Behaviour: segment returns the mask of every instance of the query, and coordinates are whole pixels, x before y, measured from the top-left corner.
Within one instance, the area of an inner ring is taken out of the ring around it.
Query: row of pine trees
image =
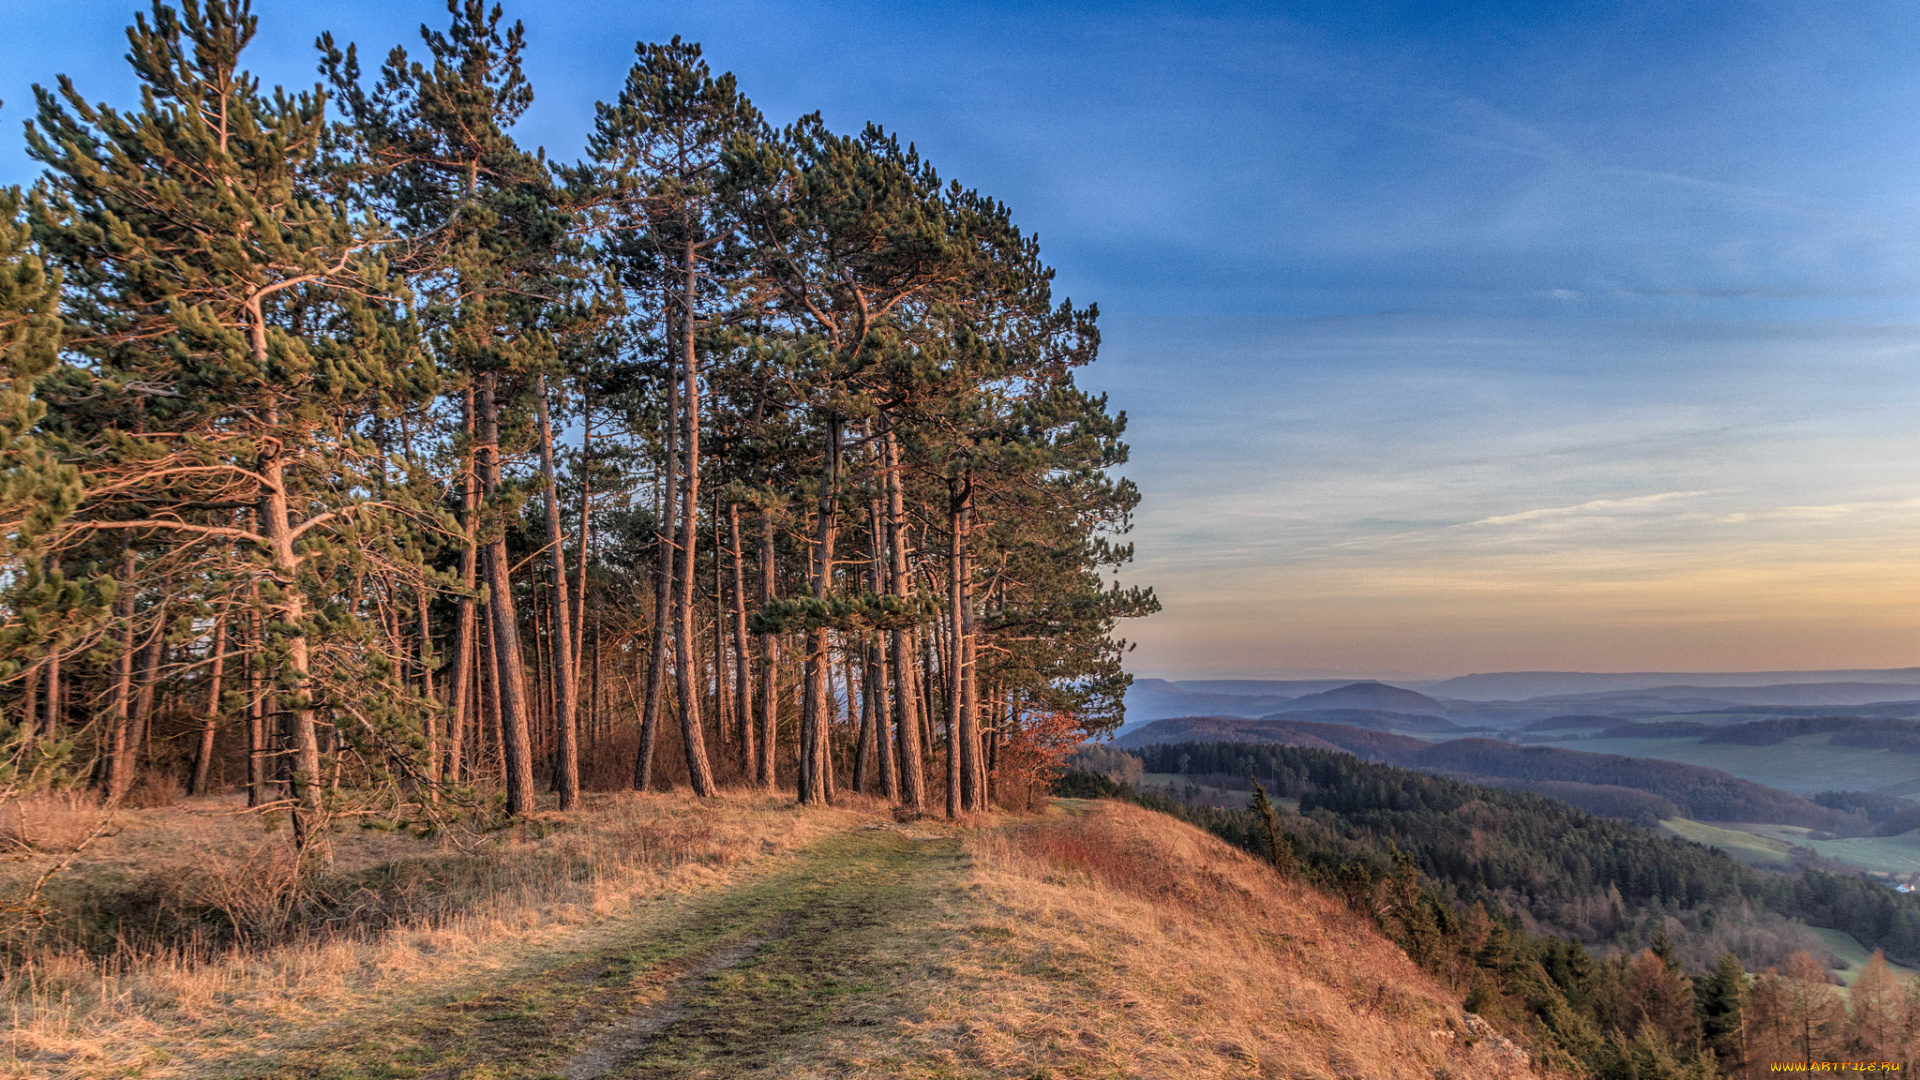
[[[1096,310],[1053,298],[1050,270],[1003,204],[951,182],[889,132],[834,133],[817,114],[776,128],[691,43],[641,44],[625,81],[598,105],[584,159],[567,165],[516,142],[513,127],[531,103],[522,28],[479,0],[449,0],[447,23],[365,71],[357,49],[320,37],[318,84],[267,90],[242,62],[258,21],[245,0],[187,0],[137,16],[126,36],[141,95],[124,108],[95,103],[67,78],[39,91],[26,142],[44,175],[30,190],[0,193],[0,563],[5,586],[0,668],[9,794],[52,782],[93,784],[110,805],[145,783],[244,788],[252,806],[288,810],[298,848],[324,862],[328,821],[346,813],[528,813],[545,791],[563,809],[594,788],[790,786],[804,805],[853,789],[950,815],[987,808],[1007,760],[1046,760],[1025,742],[1111,727],[1125,686],[1117,621],[1155,610],[1152,593],[1114,584],[1137,491],[1121,477],[1124,419],[1074,380],[1097,351]]]

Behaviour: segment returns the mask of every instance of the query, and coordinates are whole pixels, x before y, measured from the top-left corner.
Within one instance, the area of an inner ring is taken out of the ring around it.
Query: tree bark
[[[573,638],[574,650],[576,699],[582,678],[583,652],[586,633],[588,593],[587,574],[589,559],[592,479],[590,458],[592,437],[590,399],[583,411],[583,437],[580,462],[581,477],[580,530],[576,580],[573,596],[575,611],[575,621]],[[596,649],[599,637],[596,631]]]
[[[190,794],[202,797],[207,793],[218,718],[220,711],[222,687],[228,635],[228,617],[222,614],[216,621],[212,648],[207,707],[200,736]]]
[[[159,669],[164,657],[165,638],[168,604],[163,600],[155,611],[152,631],[141,653],[132,720],[129,737],[131,771],[137,774],[142,756],[146,754],[151,742],[150,727],[155,709]]]
[[[912,630],[904,627],[892,631],[893,674],[895,682],[896,732],[899,744],[900,800],[915,811],[925,811],[926,791],[921,734],[920,692],[917,683],[917,663]],[[911,583],[907,561],[903,481],[897,437],[889,420],[885,433],[887,510],[886,521],[892,590],[895,596],[904,600],[911,597]]]
[[[683,743],[690,782],[696,795],[706,798],[717,794],[706,749],[702,723],[695,651],[694,596],[700,480],[700,400],[698,382],[698,359],[695,340],[696,262],[691,237],[686,240],[683,255],[682,369],[685,412],[685,492],[679,557],[684,568],[679,576],[675,610],[675,665]]]
[[[474,700],[477,644],[476,627],[478,541],[477,536],[478,513],[474,439],[474,396],[471,386],[464,393],[463,418],[466,440],[460,479],[460,520],[464,536],[459,565],[462,593],[457,602],[454,652],[450,669],[450,695],[446,777],[449,782],[460,783],[465,765],[466,742],[468,727],[474,728],[477,745],[479,725]]]
[[[247,686],[248,784],[248,807],[257,807],[267,801],[268,767],[268,742],[261,653],[264,639],[262,621],[256,605],[248,614],[248,651],[245,658]]]
[[[869,637],[866,661],[865,695],[872,701],[876,738],[877,766],[881,776],[883,793],[889,801],[899,802],[900,785],[890,721],[891,709],[888,701],[886,667],[888,658],[885,633],[877,630]],[[874,497],[869,503],[870,573],[872,593],[877,597],[888,592],[883,519],[879,497]]]
[[[824,625],[808,629],[803,706],[801,719],[798,800],[802,805],[825,805],[830,797],[828,772],[830,768],[829,716],[832,706],[829,696],[829,631]],[[837,484],[842,420],[837,414],[828,417],[824,465],[817,510],[813,575],[814,598],[824,600],[830,595],[836,527]]]
[[[511,563],[504,532],[489,539],[483,550],[488,591],[489,623],[500,715],[500,747],[503,753],[508,814],[520,816],[536,808],[530,739],[528,694],[518,637],[518,625],[511,585]],[[494,375],[488,374],[483,381],[477,398],[481,476],[487,497],[497,493],[502,483]]]
[[[738,503],[730,503],[728,510],[731,540],[732,581],[734,604],[731,612],[733,643],[737,666],[735,672],[735,705],[738,721],[742,777],[752,780],[757,763],[751,663],[749,655],[744,578],[744,561]]]
[[[133,574],[135,561],[131,548],[123,543],[118,575],[119,591],[115,598],[114,612],[120,623],[120,652],[115,663],[104,777],[105,799],[110,804],[117,804],[131,786],[132,774],[128,736],[131,716],[135,651]]]
[[[777,787],[776,762],[779,698],[778,688],[779,646],[778,635],[763,632],[759,638],[761,655],[760,666],[761,685],[759,698],[761,710],[759,785],[770,793]],[[773,599],[776,592],[776,575],[773,512],[769,507],[760,511],[761,531],[758,564],[760,579],[759,598],[763,608]]]
[[[558,502],[554,446],[544,374],[537,381],[536,413],[539,429],[552,591],[551,610],[549,614],[557,751],[554,788],[558,791],[561,810],[570,810],[578,803],[580,786],[578,732],[577,685],[573,643],[574,627],[566,572],[564,538]]]
[[[678,386],[674,378],[674,364],[669,357],[666,383],[668,392],[666,424],[667,435],[661,484],[661,510],[657,543],[654,622],[649,671],[634,777],[634,790],[645,791],[651,787],[653,759],[663,698],[671,633],[675,571],[675,544],[673,538],[677,500]]]

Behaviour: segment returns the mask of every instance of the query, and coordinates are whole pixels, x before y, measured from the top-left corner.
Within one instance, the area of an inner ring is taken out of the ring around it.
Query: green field
[[[1827,951],[1847,966],[1837,969],[1835,973],[1845,987],[1850,989],[1862,972],[1870,957],[1869,951],[1850,935],[1838,930],[1815,928],[1808,928],[1825,943]],[[1889,962],[1889,966],[1897,979],[1904,983],[1920,975],[1920,971]]]
[[[1763,869],[1789,869],[1794,865],[1790,856],[1792,844],[1785,841],[1723,826],[1714,825],[1683,818],[1674,818],[1661,821],[1664,831],[1687,840],[1718,848],[1739,861]]]
[[[1826,840],[1812,839],[1805,828],[1772,824],[1740,823],[1724,823],[1723,828],[1808,848],[1823,856],[1868,871],[1879,871],[1898,876],[1920,873],[1920,831],[1888,837],[1855,837]]]
[[[1893,751],[1830,746],[1827,734],[1793,737],[1777,745],[1761,747],[1702,742],[1697,738],[1658,739],[1638,738],[1583,739],[1557,744],[1567,749],[1674,761],[1720,769],[1735,776],[1805,796],[1828,790],[1885,791],[1890,794],[1920,793],[1920,755]]]

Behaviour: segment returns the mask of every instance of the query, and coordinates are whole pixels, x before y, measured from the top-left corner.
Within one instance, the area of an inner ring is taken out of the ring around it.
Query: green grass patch
[[[1805,796],[1828,790],[1885,791],[1891,794],[1906,794],[1905,788],[1920,790],[1920,754],[1829,745],[1827,733],[1793,737],[1771,747],[1701,742],[1698,738],[1672,739],[1583,739],[1562,744],[1567,749],[1675,761],[1718,769],[1738,777]]]
[[[1819,928],[1809,928],[1813,934],[1819,937],[1830,954],[1844,965],[1834,972],[1846,988],[1850,989],[1863,971],[1870,958],[1870,952],[1849,934],[1838,930]],[[1889,967],[1897,979],[1904,983],[1920,976],[1920,970],[1889,962]]]
[[[1824,840],[1811,838],[1807,829],[1779,825],[1739,823],[1727,826],[1761,837],[1781,840],[1810,849],[1822,856],[1865,871],[1876,871],[1900,877],[1920,873],[1920,830],[1890,837],[1854,837]]]
[[[1764,869],[1789,869],[1794,864],[1790,855],[1792,844],[1780,839],[1756,835],[1752,833],[1684,818],[1663,819],[1661,825],[1664,830],[1678,837],[1720,849],[1741,862]]]

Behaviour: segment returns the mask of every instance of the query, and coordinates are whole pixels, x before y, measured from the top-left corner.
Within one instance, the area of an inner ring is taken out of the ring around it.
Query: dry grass
[[[674,796],[608,796],[569,816],[549,814],[465,852],[385,833],[342,835],[334,884],[361,883],[324,910],[351,915],[338,930],[281,909],[280,866],[251,819],[192,815],[206,803],[130,814],[121,832],[85,852],[75,880],[129,886],[131,873],[162,874],[171,894],[234,910],[236,921],[306,927],[290,939],[202,956],[185,947],[156,953],[44,948],[0,984],[17,1019],[7,1042],[13,1075],[43,1077],[237,1075],[379,1077],[402,1058],[441,1074],[538,1077],[615,1036],[635,1005],[675,1010],[679,1019],[619,1068],[627,1076],[828,1077],[1488,1077],[1531,1076],[1521,1053],[1468,1015],[1371,925],[1332,897],[1279,880],[1265,865],[1178,821],[1123,804],[1062,802],[1040,817],[1003,816],[956,826],[888,821],[877,804],[801,812],[782,800],[740,795],[705,804]],[[741,964],[675,983],[712,949],[746,940]]]
[[[1511,1044],[1473,1035],[1475,1027],[1446,993],[1363,920],[1322,893],[1281,881],[1264,865],[1187,825],[1121,803],[1064,804],[1042,821],[977,832],[968,843],[986,911],[956,969],[973,992],[934,1006],[923,1025],[927,1038],[943,1029],[962,1033],[954,1045],[955,1065],[973,1064],[991,1075],[1081,1077],[1495,1077],[1532,1075]]]
[[[38,795],[30,798],[0,801],[0,848],[10,853],[32,853],[55,854],[72,852],[86,840],[100,823],[103,815],[97,796],[90,792],[57,792]]]
[[[89,848],[49,895],[58,904],[44,939],[0,977],[0,1007],[10,1011],[12,1026],[0,1048],[0,1071],[14,1076],[191,1075],[215,1062],[266,1054],[286,1042],[430,997],[490,983],[595,947],[601,936],[735,880],[751,864],[793,851],[872,817],[862,810],[799,813],[779,799],[737,794],[706,806],[671,795],[597,796],[575,814],[547,813],[465,850],[400,834],[351,830],[338,837],[336,869],[311,891],[297,888],[283,838],[262,836],[260,822],[213,800],[121,814],[117,832]],[[3,885],[29,879],[52,854],[29,856],[5,868]],[[128,910],[174,930],[172,939],[127,924]]]

